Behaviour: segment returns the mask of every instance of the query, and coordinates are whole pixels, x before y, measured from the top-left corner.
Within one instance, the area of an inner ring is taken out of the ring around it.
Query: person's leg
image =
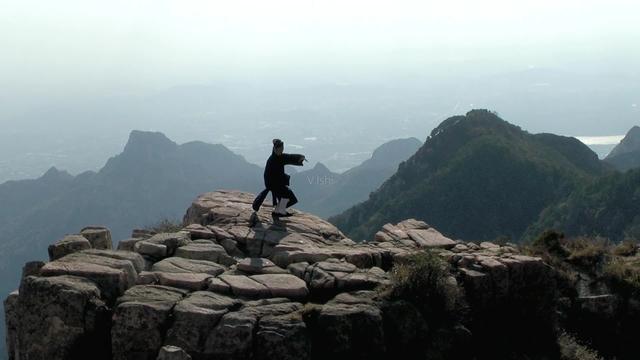
[[[286,214],[286,210],[287,204],[289,201],[289,200],[290,199],[282,197],[278,203],[274,212],[282,215]]]
[[[287,192],[285,187],[282,187],[278,188],[272,189],[272,192],[277,199],[277,205],[274,206],[273,214],[282,215],[286,215],[286,204],[287,204],[289,200],[287,197]]]
[[[285,207],[289,207],[295,205],[298,201],[297,197],[295,195],[292,190],[288,189],[289,191],[288,197],[289,199],[288,205]]]

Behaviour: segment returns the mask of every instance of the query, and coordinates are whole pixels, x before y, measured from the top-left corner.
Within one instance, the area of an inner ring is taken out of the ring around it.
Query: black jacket
[[[284,168],[285,165],[292,165],[303,166],[303,155],[299,154],[290,154],[284,153],[281,155],[277,155],[272,152],[266,163],[264,174],[264,181],[266,189],[274,189],[283,187],[289,185],[289,175],[285,173]]]

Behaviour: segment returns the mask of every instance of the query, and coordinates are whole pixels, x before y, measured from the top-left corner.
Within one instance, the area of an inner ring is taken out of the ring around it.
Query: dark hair
[[[273,145],[274,149],[277,148],[283,147],[284,145],[284,143],[279,139],[273,139]]]

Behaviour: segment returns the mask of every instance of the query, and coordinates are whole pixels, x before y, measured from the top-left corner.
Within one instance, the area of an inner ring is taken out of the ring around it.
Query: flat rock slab
[[[233,294],[240,297],[257,298],[262,298],[272,296],[268,288],[262,284],[244,275],[220,275],[218,278],[229,286]]]
[[[185,216],[184,223],[190,224],[213,225],[227,232],[233,226],[273,228],[279,228],[293,232],[305,232],[320,235],[323,239],[336,241],[345,238],[344,234],[327,221],[311,214],[295,211],[296,215],[280,221],[276,224],[271,215],[272,208],[264,205],[255,215],[251,205],[256,195],[245,192],[229,190],[219,190],[219,191],[202,194],[192,203]]]
[[[88,279],[96,283],[99,287],[104,297],[110,302],[114,301],[117,297],[123,294],[129,284],[129,281],[125,270],[113,268],[107,266],[81,262],[68,262],[54,261],[44,265],[40,271],[41,276],[49,276],[72,275]]]
[[[329,259],[326,261],[318,262],[317,266],[321,269],[326,271],[335,272],[342,272],[351,273],[357,270],[357,267],[351,263],[338,261],[337,259]]]
[[[306,299],[309,294],[305,281],[291,274],[265,274],[261,275],[256,275],[250,276],[251,279],[256,281],[267,287],[272,297],[284,297],[292,299],[301,300]]]
[[[83,250],[90,249],[92,248],[91,244],[84,236],[80,235],[67,235],[62,239],[53,244],[48,247],[48,251],[50,260],[53,261],[58,259],[66,255]]]
[[[203,273],[216,276],[224,272],[227,269],[223,266],[214,262],[203,260],[196,260],[179,257],[170,257],[158,262],[153,265],[151,270],[155,272],[178,273]]]
[[[394,225],[389,223],[384,225],[380,231],[375,236],[374,241],[381,242],[393,242],[401,244],[405,246],[423,248],[443,248],[447,249],[452,248],[458,244],[453,240],[449,239],[433,228],[424,222],[414,219],[408,219]]]
[[[274,264],[271,260],[264,258],[244,258],[237,263],[237,269],[246,273],[253,274],[284,274],[288,273],[286,270],[281,268]]]
[[[143,256],[147,256],[156,259],[162,259],[168,256],[168,249],[166,245],[159,243],[155,243],[144,240],[134,243],[134,250]]]
[[[132,262],[128,260],[123,260],[114,258],[91,254],[84,252],[78,252],[66,256],[55,261],[57,262],[61,262],[84,263],[105,266],[114,269],[122,270],[127,274],[127,282],[124,287],[128,288],[136,284],[137,276],[137,272]]]
[[[426,248],[453,248],[457,243],[453,240],[449,239],[433,228],[427,229],[415,229],[407,230],[407,234],[409,235],[409,238],[413,240],[417,243],[419,247]]]
[[[110,250],[91,249],[82,251],[81,253],[110,258],[124,260],[131,262],[137,272],[139,273],[145,270],[145,261],[143,257],[139,254],[132,251]]]
[[[160,233],[156,234],[145,240],[145,242],[150,243],[164,245],[167,250],[167,256],[173,256],[178,248],[185,245],[189,244],[191,240],[188,232],[180,231],[181,232],[169,233]]]
[[[193,291],[203,290],[207,288],[209,279],[213,277],[213,275],[202,273],[188,273],[184,272],[180,273],[155,272],[159,284]]]
[[[225,282],[218,278],[210,278],[208,281],[208,290],[214,292],[224,294],[231,294],[231,288],[229,284]]]
[[[194,243],[193,242],[189,244],[178,248],[175,253],[175,257],[181,257],[189,259],[210,261],[229,266],[235,264],[236,260],[229,256],[222,246],[212,242],[204,243],[206,242]]]
[[[184,228],[184,230],[189,232],[192,240],[201,239],[216,239],[216,234],[212,230],[202,225],[198,224],[191,224]]]
[[[188,293],[188,291],[181,289],[166,286],[154,285],[138,285],[129,289],[118,299],[117,304],[118,306],[125,303],[138,303],[156,307],[162,310],[168,310],[175,305],[176,302],[183,299]]]

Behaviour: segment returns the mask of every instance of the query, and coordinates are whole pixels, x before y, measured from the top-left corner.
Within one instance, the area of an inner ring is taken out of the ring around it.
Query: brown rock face
[[[159,350],[163,345],[164,332],[171,315],[172,310],[176,303],[186,295],[187,291],[174,288],[154,285],[146,285],[144,286],[136,286],[130,289],[118,300],[113,317],[113,326],[111,330],[113,359],[155,359]]]
[[[83,236],[89,241],[94,249],[108,250],[112,250],[112,240],[110,230],[105,227],[99,226],[90,226],[82,229],[80,233]]]
[[[42,277],[28,276],[22,283],[16,305],[12,308],[15,312],[12,316],[18,323],[14,331],[15,338],[14,349],[15,359],[65,359],[91,357],[93,352],[100,358],[110,358],[104,331],[108,329],[109,317],[108,309],[102,300],[99,288],[90,280],[80,277],[62,275],[64,276]]]
[[[60,258],[64,256],[75,252],[93,248],[92,247],[91,244],[84,236],[78,235],[67,235],[61,240],[49,246],[48,251],[50,260],[52,261]]]
[[[405,301],[389,301],[375,290],[390,284],[393,264],[422,249],[430,249],[452,264],[452,286],[462,285],[473,309],[480,314],[498,303],[519,303],[534,279],[545,277],[545,268],[539,259],[521,256],[512,248],[489,244],[477,245],[448,239],[424,222],[411,219],[395,224],[386,224],[370,243],[356,244],[331,224],[313,215],[297,211],[289,218],[273,219],[268,205],[256,213],[250,207],[255,195],[236,191],[218,191],[200,195],[186,212],[183,230],[173,233],[134,231],[133,238],[121,241],[117,250],[111,250],[109,230],[97,227],[84,228],[81,235],[69,236],[50,247],[51,262],[27,265],[20,290],[11,294],[5,301],[10,359],[127,359],[144,360],[167,359],[325,359],[329,358],[378,359],[424,347],[424,341],[443,335],[432,334],[417,307]]]

